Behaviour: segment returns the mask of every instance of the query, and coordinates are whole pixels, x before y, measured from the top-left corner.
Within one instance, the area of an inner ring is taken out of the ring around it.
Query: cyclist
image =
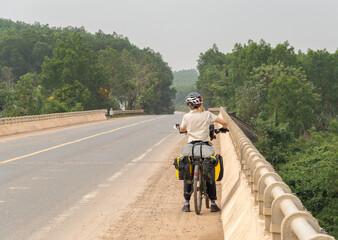
[[[227,128],[227,125],[225,121],[214,114],[210,112],[205,110],[202,106],[203,100],[201,94],[195,92],[191,92],[186,98],[186,102],[191,111],[183,116],[182,122],[179,127],[179,131],[182,133],[187,132],[189,136],[188,141],[189,143],[204,142],[209,145],[209,124],[216,122],[220,124],[225,128]],[[206,182],[207,186],[207,191],[209,198],[211,201],[211,212],[216,212],[220,211],[219,207],[216,205],[215,200],[217,199],[216,194],[216,184],[214,178],[211,185],[209,181]],[[190,181],[184,180],[184,193],[185,203],[181,211],[190,212],[190,205],[189,203],[192,192],[192,184]]]

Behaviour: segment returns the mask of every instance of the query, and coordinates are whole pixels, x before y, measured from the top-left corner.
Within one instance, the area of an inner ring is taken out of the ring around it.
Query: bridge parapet
[[[251,186],[251,190],[255,197],[255,201],[259,204],[259,214],[264,216],[265,222],[265,229],[271,232],[274,240],[321,240],[334,239],[334,237],[325,234],[319,225],[317,220],[304,208],[300,200],[293,194],[288,186],[284,183],[279,175],[275,171],[272,166],[256,148],[226,112],[225,108],[220,108],[220,113],[223,119],[227,121],[230,135],[236,150],[237,155],[241,165],[241,168]]]
[[[55,113],[51,114],[33,115],[18,117],[16,117],[0,118],[0,125],[11,124],[25,123],[27,122],[38,121],[55,119],[62,118],[76,117],[81,116],[86,116],[96,114],[102,114],[106,113],[107,109],[102,109],[104,110],[97,110],[83,111],[73,112]]]

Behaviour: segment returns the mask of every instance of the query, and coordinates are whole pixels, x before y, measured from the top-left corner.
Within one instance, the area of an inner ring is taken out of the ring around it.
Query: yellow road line
[[[10,159],[3,161],[0,162],[0,164],[3,164],[11,162],[28,157],[36,155],[40,153],[41,153],[55,149],[72,144],[79,142],[96,137],[102,135],[106,134],[119,130],[130,127],[138,125],[144,123],[152,121],[165,117],[165,116],[166,115],[162,116],[148,120],[143,121],[125,126],[114,129],[104,132],[100,133],[90,136],[79,139],[74,141],[68,142],[52,147],[38,151],[28,154]]]

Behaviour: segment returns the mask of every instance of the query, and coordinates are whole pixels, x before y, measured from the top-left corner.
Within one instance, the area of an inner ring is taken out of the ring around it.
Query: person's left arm
[[[223,127],[224,128],[226,129],[227,128],[227,124],[222,118],[218,117],[217,118],[215,122],[221,124]]]
[[[219,117],[218,117],[214,114],[210,112],[209,113],[209,122],[213,123],[214,122],[221,124],[223,127],[224,128],[226,129],[227,128],[227,124],[226,121]]]

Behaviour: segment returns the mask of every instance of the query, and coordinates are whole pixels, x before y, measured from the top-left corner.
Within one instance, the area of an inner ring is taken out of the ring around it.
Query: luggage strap
[[[189,143],[192,144],[193,144],[192,151],[192,158],[194,158],[194,150],[195,146],[200,145],[200,154],[201,158],[203,158],[202,155],[203,157],[202,152],[202,145],[209,145],[210,147],[210,143],[208,142],[197,141],[193,141]]]

